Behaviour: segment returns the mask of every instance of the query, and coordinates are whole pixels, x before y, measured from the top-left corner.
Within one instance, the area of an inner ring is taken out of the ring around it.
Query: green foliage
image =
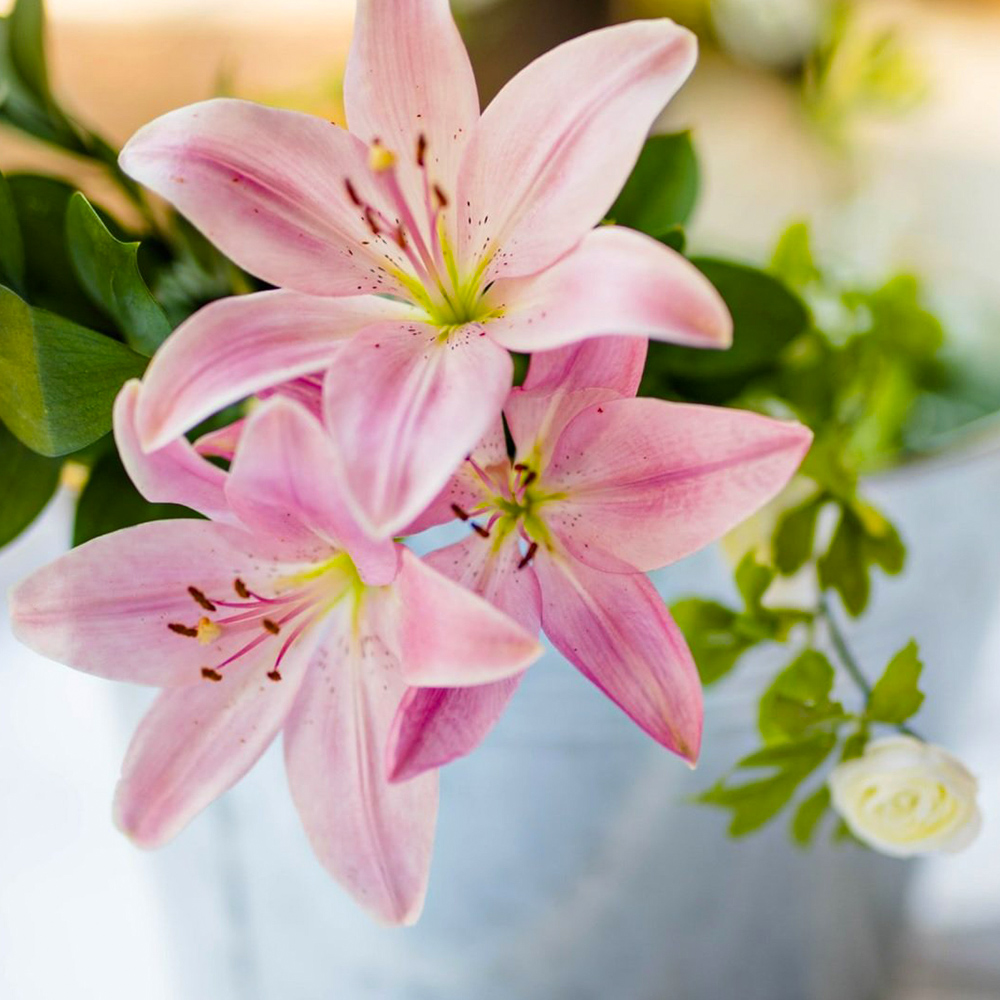
[[[0,282],[7,285],[17,292],[24,292],[25,265],[24,247],[12,194],[6,178],[0,172]]]
[[[620,225],[635,229],[657,238],[663,238],[688,221],[697,200],[699,187],[699,167],[690,132],[656,135],[647,140],[634,169],[609,214],[610,218]]]
[[[54,493],[59,481],[61,462],[37,454],[20,442],[4,425],[0,423],[0,467],[3,471],[0,481],[0,547],[8,544],[30,525],[46,505]]]
[[[789,803],[804,780],[822,764],[836,745],[837,736],[827,733],[817,733],[802,739],[763,748],[742,759],[730,775],[699,796],[700,802],[729,810],[731,814],[729,834],[738,837],[754,832],[776,816]],[[741,782],[742,772],[768,770],[769,775]]]
[[[791,575],[797,572],[812,558],[818,517],[826,501],[826,497],[821,494],[787,510],[779,517],[772,540],[772,553],[777,571],[785,575]]]
[[[77,277],[94,304],[103,309],[115,322],[129,346],[143,355],[151,356],[171,332],[171,327],[163,310],[151,294],[140,272],[138,261],[139,242],[124,243],[115,238],[83,195],[78,192],[69,201],[66,223],[69,254]]]
[[[866,715],[870,721],[899,725],[907,721],[918,712],[924,700],[924,695],[919,689],[919,680],[923,667],[916,642],[912,640],[890,660],[882,676],[874,686],[869,699]]]
[[[824,40],[806,63],[803,84],[803,97],[807,111],[827,136],[836,142],[844,142],[854,121],[861,115],[901,114],[918,105],[928,93],[928,82],[920,64],[906,48],[896,29],[871,28],[864,25],[853,1],[841,0],[833,8]]]
[[[835,677],[834,667],[823,653],[807,647],[785,669],[778,674],[761,699],[758,716],[759,730],[766,743],[779,743],[800,739],[817,727],[846,718],[842,704],[830,699]]]
[[[94,465],[78,503],[74,526],[73,545],[79,545],[95,537],[138,524],[150,521],[173,518],[199,518],[200,515],[182,506],[170,504],[152,504],[145,500],[134,487],[117,454],[111,450],[103,454]]]
[[[11,291],[0,286],[0,404],[0,417],[24,444],[43,455],[55,456],[68,454],[95,441],[111,428],[111,405],[119,389],[129,378],[141,376],[146,360],[121,343],[44,310],[33,308]]]
[[[36,138],[72,152],[82,154],[86,152],[86,144],[83,136],[58,107],[52,97],[48,76],[44,44],[45,19],[42,0],[17,0],[9,16],[0,20],[0,123],[6,123]]]
[[[784,642],[795,625],[809,622],[813,615],[798,609],[765,607],[761,601],[775,577],[774,570],[756,562],[751,553],[741,561],[736,573],[737,588],[745,602],[743,611],[731,609],[717,602],[694,598],[680,600],[672,605],[671,612],[687,641],[704,684],[713,683],[730,672],[745,652],[763,642],[770,641]]]
[[[904,566],[906,550],[894,526],[882,515],[871,506],[860,501],[841,506],[841,515],[828,550],[817,562],[820,586],[836,590],[849,613],[854,616],[860,615],[868,605],[871,589],[871,570],[875,566],[892,575],[898,574]]]
[[[75,188],[61,180],[43,175],[18,174],[8,177],[19,225],[24,239],[26,272],[24,284],[24,297],[34,306],[46,309],[74,322],[102,332],[113,333],[113,327],[103,312],[94,306],[77,279],[69,255],[66,239],[66,215]]]
[[[801,846],[808,846],[813,840],[821,822],[830,807],[831,797],[829,787],[824,784],[800,802],[794,814],[791,831],[794,841]]]
[[[709,403],[733,402],[738,395],[763,377],[779,370],[783,350],[809,328],[809,314],[800,299],[776,278],[753,267],[715,259],[697,258],[693,261],[718,290],[732,315],[734,323],[733,346],[726,351],[710,351],[651,342],[641,392],[648,395],[679,396]]]

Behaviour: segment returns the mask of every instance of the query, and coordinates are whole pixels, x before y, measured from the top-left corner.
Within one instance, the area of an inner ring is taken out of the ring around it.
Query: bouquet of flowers
[[[20,0],[0,32],[0,120],[103,166],[144,222],[136,230],[57,179],[24,174],[0,182],[0,443],[8,470],[0,535],[9,542],[43,509],[64,470],[84,470],[72,550],[13,589],[10,614],[21,642],[77,670],[163,689],[130,744],[115,802],[115,822],[141,846],[162,845],[242,777],[281,732],[291,793],[317,857],[362,906],[385,923],[413,923],[423,907],[434,835],[438,769],[477,749],[541,651],[540,634],[662,748],[695,765],[702,736],[702,691],[760,643],[795,643],[795,656],[761,696],[761,748],[704,793],[703,801],[732,811],[732,833],[748,833],[774,818],[825,763],[840,760],[794,808],[794,835],[808,841],[832,804],[842,831],[896,854],[964,846],[978,827],[974,780],[959,762],[908,728],[921,702],[917,646],[905,646],[875,683],[867,681],[837,623],[834,594],[852,616],[866,609],[872,572],[900,572],[905,550],[890,521],[858,494],[861,472],[900,443],[914,408],[947,379],[937,355],[942,333],[913,280],[900,276],[879,289],[834,289],[813,259],[804,226],[786,233],[769,272],[726,260],[685,257],[684,226],[697,194],[697,163],[688,134],[647,137],[658,115],[695,66],[695,36],[666,19],[630,22],[573,39],[530,64],[481,113],[474,76],[446,0],[361,0],[343,92],[348,126],[244,101],[218,98],[171,112],[141,129],[119,153],[61,109],[48,86],[40,0]],[[692,597],[669,610],[646,575],[718,540],[767,505],[770,543],[752,548],[735,571],[743,608]],[[767,594],[776,579],[814,570],[814,604],[777,607]],[[418,558],[406,540],[450,521],[465,531],[461,539]],[[835,677],[845,672],[858,684],[859,706],[833,699]],[[819,301],[837,301],[837,324],[821,327]]]

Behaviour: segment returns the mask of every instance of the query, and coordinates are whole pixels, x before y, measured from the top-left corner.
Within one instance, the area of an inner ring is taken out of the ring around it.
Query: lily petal
[[[592,570],[565,554],[539,551],[534,564],[543,596],[542,625],[555,647],[657,742],[693,763],[699,754],[703,717],[702,694],[697,670],[685,642],[658,593],[644,574],[609,574]]]
[[[591,337],[618,334],[640,336],[695,347],[728,348],[732,337],[732,319],[721,297],[709,280],[681,255],[649,237],[621,227],[604,226],[586,235],[578,247],[549,269],[534,277],[498,281],[490,292],[490,302],[504,314],[490,323],[490,335],[501,345],[517,351],[545,351]]]
[[[198,437],[193,446],[198,455],[217,457],[231,462],[234,457],[245,427],[246,422],[243,417],[214,431],[210,431]],[[169,445],[160,450],[165,451],[172,446]]]
[[[324,866],[360,903],[386,924],[412,924],[418,918],[426,892],[437,807],[437,776],[429,773],[405,784],[391,785],[384,776],[387,735],[404,688],[396,649],[386,642],[386,633],[378,619],[377,596],[372,596],[356,629],[348,622],[346,612],[330,642],[318,649],[284,732],[285,759],[292,795],[314,850]]]
[[[511,357],[474,326],[458,327],[444,340],[436,328],[418,324],[402,327],[363,332],[347,344],[325,377],[324,400],[326,425],[341,457],[341,467],[359,519],[375,537],[393,535],[414,520],[438,494],[460,463],[496,421],[512,381]]]
[[[244,776],[277,736],[295,700],[313,646],[303,637],[291,647],[281,663],[282,681],[274,682],[265,677],[273,667],[274,649],[226,668],[222,682],[203,680],[162,693],[141,723],[129,747],[115,797],[114,812],[116,824],[140,846],[150,848],[161,846],[173,838],[202,810]]]
[[[598,387],[610,389],[623,396],[635,396],[641,382],[648,350],[648,341],[643,337],[609,336],[589,339],[564,347],[532,354],[527,375],[523,384],[523,390],[572,390]]]
[[[393,725],[389,745],[389,778],[394,781],[407,780],[470,753],[483,741],[503,713],[519,684],[523,673],[497,682],[464,688],[410,688],[402,700]],[[541,597],[536,576],[530,566],[518,569],[521,558],[515,536],[509,534],[499,547],[472,534],[467,540],[429,554],[424,562],[485,598],[524,627],[533,636],[540,628]]]
[[[116,399],[113,411],[114,436],[122,463],[139,492],[150,502],[181,504],[218,522],[233,523],[237,520],[230,510],[224,493],[225,473],[203,457],[182,436],[156,452],[148,454],[142,451],[135,426],[135,414],[141,384],[135,379],[123,386]]]
[[[172,520],[143,524],[93,539],[32,574],[11,591],[10,610],[15,634],[26,645],[45,656],[79,670],[110,679],[160,686],[185,685],[198,678],[201,665],[225,659],[243,644],[246,635],[225,630],[207,646],[167,628],[173,622],[193,627],[205,613],[187,589],[193,585],[208,596],[232,595],[234,578],[242,577],[254,587],[254,565],[266,562],[244,531],[206,521]]]
[[[316,295],[354,295],[360,292],[397,293],[402,289],[385,267],[385,255],[373,245],[362,215],[345,189],[345,178],[367,197],[368,150],[362,141],[329,122],[312,116],[234,99],[213,99],[172,111],[141,128],[123,149],[119,162],[125,173],[169,201],[234,262],[270,284]]]
[[[696,59],[696,37],[667,19],[631,22],[589,33],[557,47],[530,64],[505,86],[484,112],[465,155],[460,175],[458,204],[472,209],[459,215],[461,256],[465,259],[482,254],[488,260],[486,280],[532,274],[552,264],[601,221],[627,179],[655,119],[692,70]]]
[[[448,0],[358,0],[350,55],[344,79],[344,102],[350,131],[369,144],[377,139],[398,156],[410,204],[423,205],[423,181],[415,159],[420,135],[426,139],[426,161],[433,181],[450,193],[454,193],[461,155],[479,116],[479,103],[475,79],[465,47],[453,19]]]
[[[497,681],[522,672],[542,654],[542,648],[536,637],[487,600],[435,570],[407,550],[403,550],[401,569],[397,580],[400,622],[400,646],[403,676],[408,685],[426,687],[463,687]],[[476,536],[484,546],[489,542]]]
[[[396,577],[399,556],[392,538],[374,542],[360,529],[346,505],[332,445],[320,422],[299,404],[276,395],[259,406],[250,416],[226,485],[226,493],[234,512],[251,531],[300,547],[304,552],[343,549],[350,554],[365,582],[376,587],[388,584]]]
[[[705,546],[753,514],[785,486],[807,453],[813,436],[806,427],[738,410],[644,399],[609,401],[587,409],[569,423],[555,446],[545,477],[547,488],[568,494],[566,499],[553,507],[547,522],[576,557],[594,568],[610,571],[651,570],[673,562]]]
[[[219,300],[205,307],[180,326],[157,353],[146,372],[136,414],[136,423],[144,449],[155,451],[214,413],[256,392],[328,366],[345,341],[360,330],[387,320],[403,321],[413,313],[407,307],[387,299],[365,296],[346,299],[319,298],[281,290]]]
[[[498,419],[472,452],[470,456],[472,462],[462,462],[458,469],[439,494],[421,514],[402,531],[402,535],[414,535],[431,527],[446,523],[465,514],[475,523],[477,505],[488,500],[495,494],[503,492],[510,467],[502,418]],[[473,461],[492,483],[487,483],[474,468]]]

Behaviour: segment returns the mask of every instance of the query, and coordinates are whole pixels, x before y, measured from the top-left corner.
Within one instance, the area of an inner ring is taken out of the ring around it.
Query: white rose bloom
[[[828,778],[833,805],[856,837],[882,853],[902,857],[934,852],[954,852],[964,849],[976,838],[981,825],[981,816],[976,799],[978,787],[975,778],[960,761],[943,749],[908,736],[899,735],[872,741],[862,757],[839,764]]]

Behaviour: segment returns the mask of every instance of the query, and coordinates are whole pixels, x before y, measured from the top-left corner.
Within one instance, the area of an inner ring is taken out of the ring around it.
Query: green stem
[[[820,593],[818,615],[826,623],[831,642],[842,664],[851,678],[864,696],[866,710],[869,705],[873,689],[848,644],[847,640],[834,615],[826,593]],[[917,739],[923,739],[906,724],[900,724],[895,727],[899,732]]]

